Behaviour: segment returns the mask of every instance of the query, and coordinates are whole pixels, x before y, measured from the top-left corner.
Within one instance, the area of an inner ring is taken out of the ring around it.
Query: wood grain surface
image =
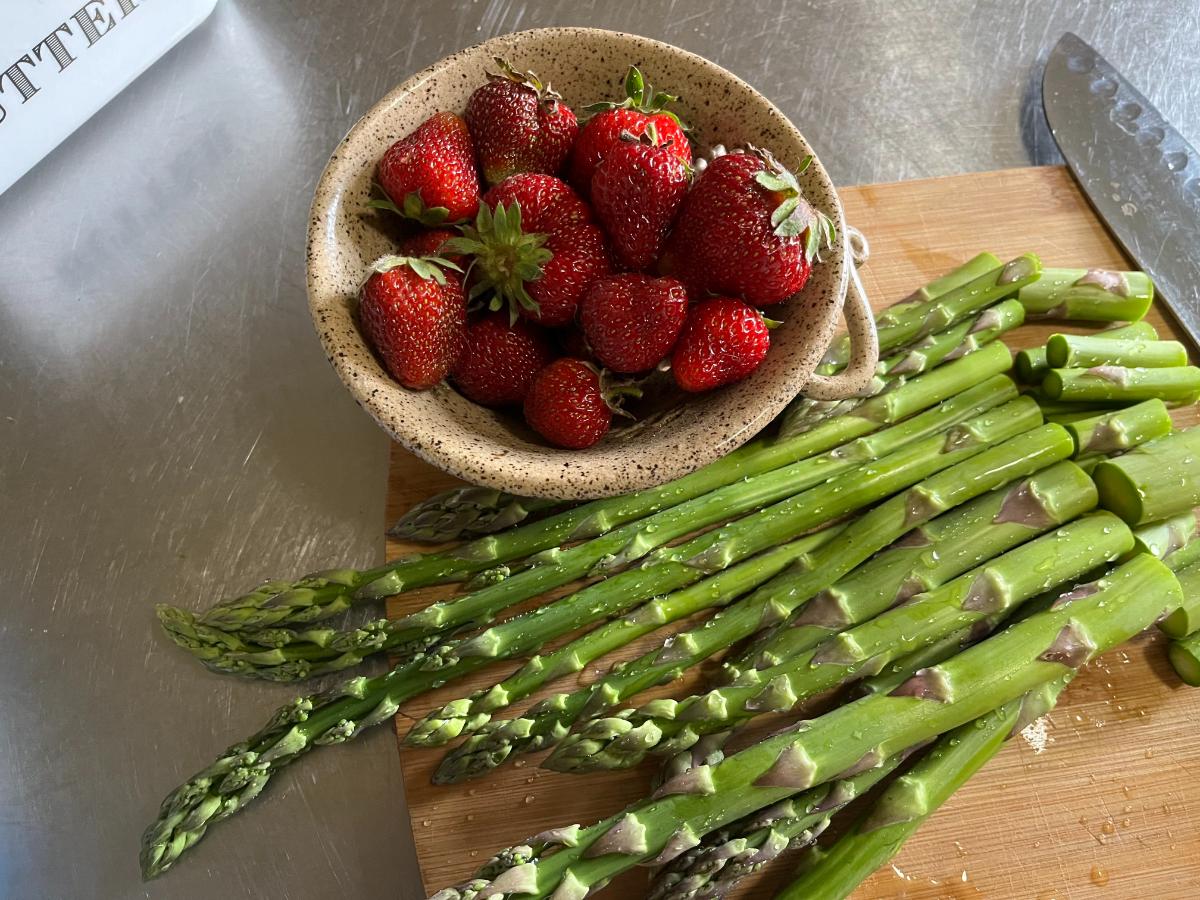
[[[1200,897],[1200,751],[1196,750],[1200,692],[1180,685],[1166,661],[1162,639],[1146,635],[1094,662],[1078,677],[1047,722],[1047,743],[1042,753],[1018,737],[926,824],[895,860],[857,890],[855,900],[894,898],[1030,898],[1036,900]],[[872,253],[862,275],[875,306],[882,307],[979,252],[989,250],[1004,258],[1033,250],[1049,266],[1129,267],[1064,168],[1044,167],[850,188],[842,191],[848,220],[868,236]],[[493,851],[553,825],[592,822],[645,795],[656,762],[631,771],[575,776],[539,770],[539,756],[502,768],[484,781],[434,788],[428,781],[444,750],[401,750],[408,805],[425,883],[430,892],[468,877]],[[388,489],[388,521],[428,495],[455,483],[394,445]],[[503,676],[516,667],[509,661],[404,706],[396,723],[400,734],[429,709]],[[793,862],[786,855],[736,896],[759,900],[787,881]],[[641,869],[612,884],[602,897],[643,898],[648,876]],[[1042,324],[1024,326],[1007,339],[1014,348],[1040,344],[1052,330],[1083,330]],[[436,589],[393,599],[388,614],[407,612],[453,590]],[[662,695],[685,696],[701,678],[696,673],[659,691]],[[1149,317],[1164,335],[1177,331],[1156,305]],[[629,647],[620,657],[632,657],[661,642],[662,634]],[[606,669],[611,659],[580,674],[578,684],[589,682]],[[389,559],[415,548],[388,542]],[[1195,424],[1195,408],[1176,415],[1181,424]]]

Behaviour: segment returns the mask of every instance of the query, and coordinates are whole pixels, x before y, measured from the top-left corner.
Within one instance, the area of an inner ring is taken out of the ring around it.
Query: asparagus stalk
[[[768,551],[673,593],[657,597],[626,616],[610,622],[550,652],[534,656],[512,675],[491,687],[450,702],[428,714],[414,725],[403,741],[409,746],[435,746],[443,744],[462,734],[477,731],[487,723],[495,712],[529,695],[547,682],[582,669],[592,661],[668,623],[729,602],[790,566],[806,566],[812,551],[835,536],[841,526],[833,526]]]
[[[1091,412],[1095,413],[1112,411],[1129,404],[1124,402],[1112,401],[1076,402],[1050,399],[1039,387],[1025,392],[1025,395],[1036,401],[1047,419],[1056,416],[1068,415],[1083,412]]]
[[[710,833],[700,844],[676,858],[659,872],[649,891],[648,900],[693,900],[723,896],[742,879],[758,871],[785,851],[810,846],[824,832],[835,815],[856,799],[866,794],[902,762],[906,754],[896,754],[879,767],[812,789],[745,818],[729,828]]]
[[[728,684],[742,677],[747,669],[767,669],[811,649],[846,628],[868,620],[918,594],[927,592],[1037,535],[1065,523],[1095,507],[1097,498],[1092,480],[1075,465],[1064,461],[1012,485],[1007,485],[951,511],[914,530],[830,588],[819,593],[790,620],[777,626],[755,645],[722,668],[723,681]]]
[[[1065,677],[1096,655],[1118,645],[1146,628],[1163,612],[1179,605],[1179,586],[1170,570],[1153,558],[1141,554],[1097,582],[1066,594],[1050,610],[1032,616],[936,667],[919,672],[891,695],[872,695],[840,707],[726,758],[714,766],[693,770],[661,786],[654,797],[587,828],[572,829],[569,844],[548,855],[536,855],[499,871],[490,868],[484,885],[477,882],[467,893],[453,889],[434,895],[440,900],[470,897],[581,900],[591,888],[642,862],[666,863],[696,844],[704,834],[811,787],[872,769],[899,752],[972,721],[1001,706],[1029,695],[1023,715],[1040,715],[1048,706],[1047,684]]]
[[[255,653],[225,652],[204,659],[211,668],[279,680],[295,677],[297,670],[309,677],[343,669],[377,653],[400,650],[427,653],[429,637],[470,622],[487,622],[500,610],[586,576],[626,567],[656,548],[705,526],[760,509],[742,529],[770,519],[768,505],[797,495],[833,477],[941,431],[1016,393],[1009,379],[995,375],[982,384],[954,396],[942,404],[881,431],[857,439],[830,451],[719,489],[548,557],[545,561],[464,596],[432,605],[401,620],[374,622],[371,627],[323,636],[320,642],[302,641]],[[592,615],[574,625],[579,628],[602,614],[616,614],[647,598],[636,586],[644,576],[635,575],[621,581],[596,587],[555,604],[538,624],[544,624],[569,607],[587,608]],[[672,552],[673,558],[684,559],[689,549],[710,547],[713,538],[706,536]],[[733,541],[727,547],[730,562],[756,551]],[[885,414],[903,405],[879,403]],[[996,366],[1008,352],[990,353]],[[685,567],[682,574],[697,579],[701,573]],[[605,606],[596,605],[598,594],[605,596]],[[667,585],[672,589],[683,586],[684,581]],[[945,382],[947,370],[936,374]],[[635,586],[621,593],[631,581]]]
[[[382,676],[352,679],[333,691],[299,699],[281,709],[262,732],[232,748],[166,798],[157,821],[148,828],[143,840],[143,871],[148,878],[163,871],[202,836],[210,823],[237,812],[262,791],[274,772],[322,744],[343,742],[390,718],[404,701],[502,659],[522,655],[602,614],[589,592],[609,587],[613,609],[629,603],[625,587],[610,588],[626,576],[636,580],[647,598],[660,592],[662,583],[677,578],[676,587],[736,560],[730,547],[743,546],[747,556],[903,489],[903,528],[930,518],[939,502],[960,502],[994,487],[996,479],[1019,477],[1030,464],[1039,468],[1070,453],[1070,438],[1056,425],[1027,430],[1040,417],[1031,401],[1018,399],[953,429],[900,450],[780,504],[676,547],[659,550],[649,568],[628,571],[556,603],[490,628],[439,655],[437,666],[425,659],[402,665]],[[953,471],[961,482],[957,489],[939,489]],[[955,465],[975,458],[974,467]],[[925,478],[923,487],[909,487]]]
[[[1132,534],[1115,515],[1100,513],[1076,521],[1010,551],[966,575],[831,638],[814,649],[766,670],[746,672],[736,683],[679,701],[657,700],[606,719],[593,719],[561,742],[544,766],[557,770],[577,772],[629,767],[640,763],[648,753],[678,752],[694,743],[700,735],[721,731],[764,712],[785,712],[820,693],[864,676],[876,674],[888,663],[1012,609],[1052,587],[1075,579],[1128,551],[1133,545]]]
[[[1117,453],[1168,435],[1172,429],[1172,421],[1168,410],[1161,400],[1151,399],[1115,412],[1075,420],[1065,425],[1075,443],[1077,458],[1087,455]]]
[[[1182,514],[1200,504],[1200,473],[1195,465],[1200,448],[1200,428],[1194,428],[1151,441],[1117,458],[1100,463],[1092,473],[1100,496],[1100,505],[1114,512],[1131,525],[1140,525]]]
[[[1194,404],[1200,397],[1200,368],[1189,366],[1166,368],[1128,368],[1108,365],[1089,368],[1050,369],[1042,383],[1042,389],[1050,399],[1072,402],[1132,402],[1157,398],[1175,405]]]
[[[389,536],[404,540],[431,543],[440,543],[474,538],[502,531],[526,521],[531,515],[546,514],[562,507],[564,502],[556,499],[523,497],[490,488],[467,485],[439,493],[413,506],[387,532]]]
[[[1026,384],[1040,384],[1051,367],[1047,358],[1047,347],[1044,345],[1019,351],[1014,358],[1014,369],[1019,381]],[[1157,340],[1158,333],[1150,322],[1140,321],[1129,325],[1112,328],[1089,335],[1092,340],[1132,340],[1144,342]]]
[[[1019,327],[1024,322],[1024,308],[1015,298],[998,303],[944,330],[924,336],[882,360],[876,370],[882,381],[880,389],[888,382],[887,375],[893,379],[899,376],[910,377],[930,370],[945,361],[952,361],[971,354],[1009,331]]]
[[[1145,316],[1154,298],[1154,286],[1149,276],[1141,272],[1118,272],[1094,269],[1065,269],[1045,268],[1035,282],[1021,288],[1017,296],[1025,306],[1029,318],[1051,318],[1072,320],[1136,322]]]
[[[872,382],[858,396],[836,401],[818,400],[802,396],[795,398],[779,419],[779,435],[786,436],[804,433],[832,417],[851,414],[870,398],[886,391],[897,389],[914,376],[931,370],[944,362],[955,360],[975,352],[1023,322],[1024,310],[1016,300],[1000,303],[944,331],[927,336],[881,360]],[[826,367],[832,371],[838,367]]]
[[[1178,570],[1200,560],[1200,541],[1195,541],[1200,535],[1200,522],[1194,510],[1189,510],[1176,516],[1142,526],[1134,530],[1135,544],[1134,552],[1148,553],[1164,561],[1174,570]]]
[[[1181,679],[1190,686],[1200,686],[1200,634],[1193,633],[1180,639],[1172,641],[1168,648],[1168,656],[1172,666]]]
[[[1187,366],[1188,354],[1183,344],[1175,341],[1145,340],[1118,340],[1106,339],[1101,335],[1074,335],[1057,333],[1050,336],[1046,345],[1047,364],[1052,368],[1088,368],[1098,366],[1142,367],[1151,368]]]
[[[938,347],[947,348],[949,339],[943,333],[957,322],[983,310],[1014,289],[1010,285],[996,286],[1006,270],[1010,275],[1028,267],[1041,267],[1035,259],[1018,258],[1005,267],[992,254],[981,254],[952,272],[922,288],[905,300],[892,306],[877,317],[880,352],[886,354],[939,333]],[[828,419],[848,413],[863,401],[860,397],[839,401],[820,401],[800,396],[793,401],[781,416],[780,435],[801,434]],[[817,372],[830,375],[841,369],[849,359],[850,349],[848,337],[843,337],[831,348]],[[976,343],[983,343],[989,332],[1001,333],[1013,319],[1013,312],[1008,309],[997,323],[992,316],[981,321],[987,325],[975,334]],[[878,392],[903,380],[903,373],[879,375],[867,392]],[[937,365],[939,351],[930,346],[921,359],[923,366]],[[897,359],[889,365],[899,365],[902,360]]]
[[[564,541],[603,537],[607,542],[569,556],[576,565],[587,553],[645,532],[646,521],[636,522],[640,515],[666,511],[732,486],[740,495],[742,480],[792,466],[931,407],[1006,369],[1011,358],[1006,348],[999,344],[916,379],[885,397],[875,398],[857,411],[798,437],[755,441],[697,472],[658,488],[589,503],[519,528],[474,541],[450,551],[402,560],[368,572],[342,571],[335,585],[328,574],[321,576],[326,585],[318,590],[275,583],[196,617],[178,610],[160,608],[160,618],[176,640],[211,665],[222,659],[237,672],[247,667],[286,666],[324,656],[321,648],[251,660],[228,658],[222,634],[270,627],[272,640],[285,636],[284,625],[317,620],[348,608],[352,602],[375,599],[434,582],[464,578],[504,561],[555,548]],[[510,587],[432,607],[391,627],[389,635],[397,644],[422,639],[453,626],[478,619],[482,605],[533,596],[520,593],[529,581],[538,581],[549,572],[545,570]],[[354,640],[330,635],[326,641],[338,644],[336,656],[356,651]],[[616,538],[609,531],[631,519],[635,520]],[[203,626],[188,631],[179,624]],[[204,635],[205,641],[197,645],[196,635]],[[601,550],[599,557],[617,550]]]
[[[927,463],[936,471],[922,482],[879,505],[814,553],[812,571],[783,573],[702,626],[669,639],[664,646],[614,670],[587,689],[549,697],[515,720],[493,722],[446,757],[434,778],[439,782],[454,782],[483,774],[517,753],[533,752],[555,744],[581,716],[593,717],[650,686],[673,677],[699,661],[766,626],[786,619],[800,604],[907,531],[948,510],[1008,482],[1034,473],[1064,458],[1071,446],[1069,436],[1057,425],[1038,427],[949,468],[938,462],[954,450],[928,451]],[[889,478],[890,465],[882,464],[858,471],[860,485]]]
[[[1022,714],[1026,702],[1017,699],[943,736],[936,745],[884,791],[869,813],[827,850],[812,850],[799,878],[776,895],[779,900],[841,900],[898,852],[902,846],[940,806],[996,755],[1007,739],[1028,723]],[[1044,686],[1036,706],[1050,710],[1071,679],[1073,672]]]
[[[957,285],[939,294],[933,294],[944,286],[936,283],[883,311],[876,319],[881,354],[886,353],[933,333],[943,330],[1036,282],[1042,272],[1040,260],[1028,252],[1002,265],[984,269],[985,256],[976,258],[967,264],[972,274],[982,269],[976,277],[961,283],[958,271],[947,276],[948,282]],[[849,361],[851,352],[849,336],[842,336],[831,348],[823,361],[826,366],[842,367]]]
[[[1181,585],[1183,600],[1179,608],[1173,611],[1159,623],[1159,629],[1171,639],[1181,640],[1200,629],[1200,561],[1182,568],[1172,567]]]

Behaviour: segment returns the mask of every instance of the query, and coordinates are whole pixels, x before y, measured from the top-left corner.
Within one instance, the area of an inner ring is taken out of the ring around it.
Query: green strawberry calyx
[[[654,90],[637,67],[631,65],[626,75],[624,83],[625,98],[622,102],[603,101],[587,105],[583,110],[584,114],[590,115],[618,108],[634,109],[648,115],[666,115],[687,132],[687,127],[681,122],[675,113],[665,108],[669,104],[678,100],[678,96]]]
[[[375,274],[382,274],[406,266],[424,280],[432,280],[444,287],[447,282],[444,270],[448,269],[462,274],[462,269],[455,263],[440,256],[430,256],[416,257],[397,255],[384,255],[369,266],[368,278]]]
[[[390,211],[405,218],[414,220],[428,227],[434,227],[447,223],[449,216],[449,209],[441,206],[428,207],[418,191],[411,192],[404,197],[402,204],[398,204],[383,191],[382,187],[375,185],[377,195],[366,202],[367,207]]]
[[[545,234],[523,231],[520,204],[516,201],[507,207],[500,202],[493,211],[487,204],[481,204],[474,223],[461,226],[462,236],[446,241],[441,248],[442,253],[468,255],[472,257],[468,272],[473,278],[467,299],[472,302],[492,291],[487,307],[493,311],[508,306],[511,321],[515,321],[520,308],[537,313],[540,306],[529,294],[526,284],[542,277],[543,268],[553,257],[551,251],[543,246],[547,238]]]
[[[779,200],[771,215],[771,222],[776,236],[788,238],[805,236],[805,256],[808,261],[820,260],[820,252],[823,247],[830,247],[837,241],[836,227],[830,217],[810,205],[803,195],[797,177],[806,171],[815,157],[810,155],[804,158],[794,173],[782,166],[768,151],[758,148],[752,149],[763,160],[764,168],[754,177],[757,183],[772,193]]]
[[[608,407],[616,415],[631,419],[636,419],[634,415],[624,408],[623,404],[627,398],[637,399],[643,396],[643,390],[637,382],[619,377],[607,369],[601,368],[590,362],[584,361],[584,365],[595,373],[599,380],[601,396]]]
[[[554,90],[549,82],[543,83],[539,77],[532,71],[520,71],[504,58],[497,56],[492,58],[499,71],[495,73],[490,72],[486,74],[490,80],[511,82],[529,89],[536,93],[540,102],[547,108],[552,108],[563,99],[560,93]]]

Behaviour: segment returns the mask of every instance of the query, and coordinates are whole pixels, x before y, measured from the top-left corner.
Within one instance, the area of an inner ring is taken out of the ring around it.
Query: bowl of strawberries
[[[800,133],[767,99],[729,72],[694,54],[647,38],[593,29],[551,28],[506,35],[448,57],[393,89],[355,125],[334,153],[316,189],[308,235],[308,295],[313,320],[329,360],[355,398],[390,435],[423,459],[470,482],[521,494],[576,499],[624,493],[681,476],[735,448],[758,432],[803,388],[824,397],[846,396],[862,386],[875,367],[873,325],[847,247],[844,217],[833,184]],[[844,303],[851,340],[840,375],[814,375],[836,332]]]

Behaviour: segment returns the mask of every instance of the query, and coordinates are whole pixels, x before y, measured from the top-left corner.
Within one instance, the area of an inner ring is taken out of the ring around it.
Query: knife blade
[[[1067,32],[1049,55],[1042,81],[1043,104],[1053,137],[1087,197],[1123,248],[1153,280],[1160,297],[1196,346],[1200,348],[1200,155],[1138,90],[1094,49],[1076,35]]]

